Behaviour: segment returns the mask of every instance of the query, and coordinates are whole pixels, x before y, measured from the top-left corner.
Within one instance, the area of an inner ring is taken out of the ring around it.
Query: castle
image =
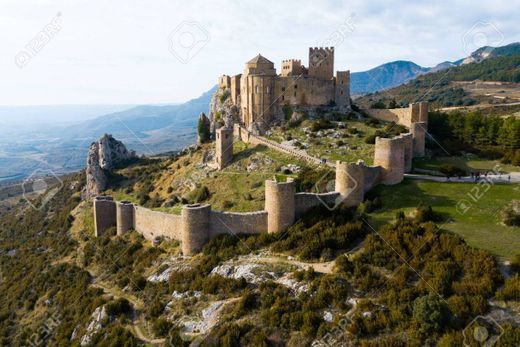
[[[300,59],[282,60],[281,73],[277,74],[274,63],[259,54],[246,63],[243,74],[232,76],[224,75],[220,77],[218,82],[219,88],[229,91],[232,104],[239,110],[240,121],[247,129],[256,133],[263,133],[272,123],[282,121],[284,116],[283,108],[289,106],[294,109],[314,109],[320,106],[334,107],[339,110],[346,111],[350,109],[350,71],[337,71],[334,77],[334,47],[320,48],[309,48],[309,67],[302,66]]]
[[[337,162],[333,165],[295,149],[275,142],[261,136],[257,130],[262,125],[266,129],[275,121],[280,119],[280,108],[286,105],[297,108],[306,107],[314,108],[325,105],[339,109],[350,110],[349,83],[349,71],[339,72],[333,78],[333,49],[311,49],[309,53],[310,64],[308,70],[297,60],[287,60],[282,63],[282,74],[278,76],[272,62],[259,55],[247,63],[244,74],[231,77],[223,75],[219,81],[220,88],[229,90],[233,105],[241,107],[241,121],[230,127],[225,126],[215,130],[215,165],[221,170],[233,161],[233,143],[235,139],[253,145],[262,145],[317,165],[328,165],[335,169],[334,190],[329,192],[296,192],[295,182],[288,178],[286,182],[269,180],[265,181],[265,210],[250,212],[229,212],[213,211],[210,205],[184,205],[180,216],[151,210],[126,201],[116,202],[111,197],[99,196],[94,199],[95,236],[102,235],[108,228],[115,227],[119,236],[130,230],[135,230],[149,240],[164,237],[180,241],[184,255],[193,255],[201,251],[206,242],[221,234],[251,234],[279,232],[289,227],[310,209],[322,205],[332,209],[342,204],[353,207],[363,202],[365,193],[378,184],[392,185],[400,183],[406,173],[412,171],[412,158],[425,156],[425,140],[428,118],[428,102],[411,103],[408,108],[386,109],[367,109],[363,112],[370,117],[403,125],[409,128],[409,132],[390,138],[377,137],[375,141],[374,165],[368,166],[361,161],[354,163]]]

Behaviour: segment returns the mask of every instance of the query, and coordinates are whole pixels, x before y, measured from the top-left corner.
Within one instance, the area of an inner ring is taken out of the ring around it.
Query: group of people
[[[485,177],[487,180],[488,175],[488,171],[483,172],[477,171],[475,172],[471,171],[470,173],[471,181],[473,182],[477,182],[483,177]],[[502,178],[502,173],[500,172],[498,172],[498,177],[499,179]],[[459,181],[463,178],[462,177],[459,173],[457,176],[457,177]],[[510,180],[511,182],[511,176],[509,173],[507,177],[509,182]],[[446,180],[449,182],[451,177],[448,175],[447,177],[446,175]]]

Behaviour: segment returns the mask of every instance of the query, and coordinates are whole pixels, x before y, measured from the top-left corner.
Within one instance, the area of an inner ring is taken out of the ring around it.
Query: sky
[[[443,61],[460,59],[481,45],[499,46],[520,40],[518,21],[520,17],[520,1],[444,1],[391,1],[281,0],[243,1],[233,0],[206,1],[148,0],[0,0],[0,105],[109,104],[137,104],[178,103],[197,97],[215,85],[219,74],[241,74],[245,62],[260,53],[275,63],[278,70],[282,59],[295,58],[308,65],[308,46],[335,46],[335,70],[364,71],[389,61],[410,60],[422,66],[433,66]]]

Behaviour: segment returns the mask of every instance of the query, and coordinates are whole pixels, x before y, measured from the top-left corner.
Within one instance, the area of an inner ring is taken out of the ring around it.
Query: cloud
[[[46,1],[28,0],[24,2],[5,0],[0,5],[0,31],[9,34],[0,36],[2,51],[0,58],[0,91],[2,104],[129,103],[180,102],[199,95],[216,83],[216,77],[223,73],[233,74],[242,72],[244,62],[260,52],[278,65],[283,58],[299,58],[307,64],[307,48],[323,41],[350,17],[356,29],[336,49],[336,68],[354,71],[366,70],[389,60],[411,60],[423,66],[431,66],[445,60],[454,60],[466,55],[461,38],[478,21],[492,22],[504,35],[504,44],[520,40],[516,26],[520,11],[520,4],[509,1],[403,1],[319,1],[240,1],[236,0],[208,1],[173,1],[161,0],[146,2],[136,0]],[[209,40],[187,64],[180,63],[168,50],[168,36],[182,21],[196,21],[209,35]],[[58,12],[62,13],[63,27],[21,70],[15,64],[14,57]]]

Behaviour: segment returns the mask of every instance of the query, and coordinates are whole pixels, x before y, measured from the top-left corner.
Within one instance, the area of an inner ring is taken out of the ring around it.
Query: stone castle
[[[365,193],[379,184],[392,185],[400,183],[404,178],[405,173],[410,172],[413,158],[423,156],[428,117],[428,103],[420,102],[403,109],[368,110],[367,114],[376,118],[409,126],[410,132],[390,138],[376,138],[374,160],[374,166],[367,166],[363,162],[349,163],[338,161],[334,165],[325,163],[335,169],[334,190],[330,192],[296,192],[295,183],[289,179],[285,182],[269,180],[265,181],[265,207],[263,211],[245,212],[231,212],[213,211],[210,205],[184,205],[180,216],[151,210],[125,201],[115,202],[112,197],[99,196],[94,199],[94,216],[96,236],[102,235],[108,228],[115,227],[119,236],[130,230],[135,230],[151,241],[160,236],[180,241],[184,255],[194,255],[199,252],[207,241],[221,234],[253,234],[282,231],[291,225],[309,210],[317,206],[325,206],[332,209],[342,204],[349,206],[356,206],[364,200]],[[323,165],[322,161],[299,151],[285,147],[253,133],[240,124],[235,124],[233,129],[222,127],[216,131],[216,164],[221,170],[233,160],[233,143],[235,139],[254,145],[261,144],[318,165]]]
[[[426,131],[428,120],[428,102],[411,103],[408,108],[388,109],[368,109],[362,111],[370,117],[403,125],[409,128],[409,132],[390,138],[375,138],[374,165],[368,166],[360,161],[356,163],[337,162],[333,164],[311,156],[306,153],[269,140],[258,133],[258,127],[262,121],[266,130],[274,120],[280,120],[280,108],[286,105],[296,108],[328,105],[332,108],[350,110],[349,83],[349,72],[337,72],[337,76],[333,78],[333,49],[310,49],[310,62],[308,70],[297,59],[282,62],[282,74],[278,76],[271,62],[260,55],[247,63],[244,74],[231,77],[222,75],[219,85],[225,90],[229,90],[233,105],[241,107],[240,120],[231,126],[224,126],[215,130],[215,164],[218,169],[223,169],[233,161],[233,142],[237,140],[254,145],[262,145],[306,161],[314,165],[327,165],[335,170],[335,180],[326,186],[334,186],[333,191],[296,192],[295,182],[290,179],[285,182],[270,180],[265,181],[265,210],[244,213],[213,211],[210,205],[184,205],[180,216],[151,210],[126,201],[116,202],[111,197],[99,196],[94,199],[95,236],[101,235],[109,228],[116,227],[118,236],[134,229],[149,240],[164,237],[180,241],[184,255],[193,255],[199,252],[207,241],[221,234],[253,234],[282,231],[294,224],[301,216],[314,207],[324,205],[332,210],[341,204],[352,207],[364,202],[365,193],[378,184],[392,185],[400,183],[412,168],[412,158],[424,156]],[[317,54],[317,60],[313,60],[313,54]]]
[[[282,121],[284,116],[283,108],[289,106],[294,109],[313,109],[324,106],[330,107],[342,111],[350,110],[350,71],[337,71],[334,77],[334,47],[320,48],[309,48],[309,63],[308,68],[301,64],[301,60],[293,59],[282,61],[281,71],[278,75],[273,62],[259,54],[245,64],[244,73],[233,76],[224,75],[219,78],[218,87],[229,92],[231,102],[238,110],[241,124],[249,130],[260,134],[267,130],[271,124]]]

